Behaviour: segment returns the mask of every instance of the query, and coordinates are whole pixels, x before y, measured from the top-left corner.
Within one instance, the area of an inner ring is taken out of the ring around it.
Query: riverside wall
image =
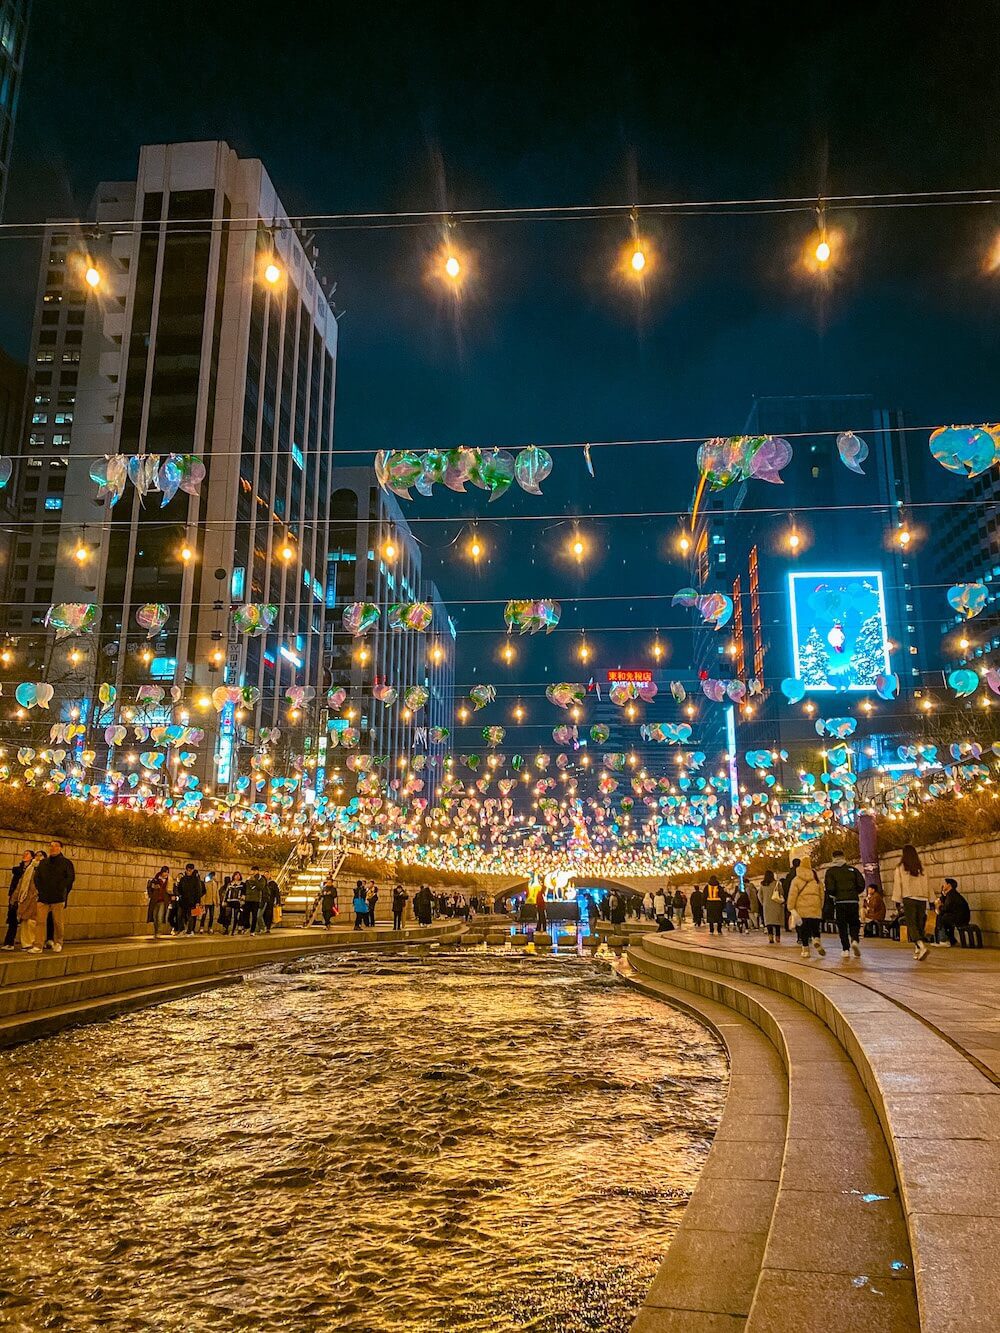
[[[109,850],[95,845],[64,840],[64,852],[75,864],[76,876],[65,918],[65,935],[68,940],[93,939],[152,933],[146,921],[147,904],[146,885],[150,877],[164,864],[169,865],[172,875],[180,870],[189,858],[185,852],[165,852],[138,847],[126,852]],[[37,831],[18,832],[0,828],[0,899],[6,908],[6,889],[10,881],[10,871],[27,848],[48,850],[51,836]],[[214,869],[220,882],[224,875],[239,870],[246,877],[251,863],[236,858],[219,865],[205,866],[195,857],[200,870]]]
[[[935,898],[942,877],[949,876],[958,880],[959,890],[969,901],[973,921],[982,928],[985,944],[1000,948],[1000,840],[973,840],[957,839],[918,848],[928,878],[930,895]],[[900,860],[900,852],[894,851],[880,858],[881,875],[887,899],[891,896],[893,873]]]

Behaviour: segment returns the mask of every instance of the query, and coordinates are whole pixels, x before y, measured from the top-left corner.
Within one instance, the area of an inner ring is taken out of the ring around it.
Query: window
[[[54,423],[57,425],[71,425],[73,422],[73,411],[57,412],[54,417]]]
[[[37,386],[47,385],[51,385],[52,379],[52,372],[48,371],[37,371],[35,377],[35,381]]]
[[[45,292],[43,296],[43,303],[50,304],[57,304],[62,302],[62,295],[60,291],[50,289]]]
[[[47,406],[51,403],[51,398],[49,394],[36,394],[34,398],[34,402],[36,406]]]
[[[36,364],[51,364],[54,359],[54,353],[50,350],[44,351],[40,350],[36,355]]]
[[[68,351],[64,351],[62,355],[62,364],[79,364],[81,355],[79,350],[72,350]]]
[[[43,412],[35,412],[32,416],[32,425],[46,425],[48,422],[48,414]]]
[[[50,511],[57,511],[62,509],[64,499],[60,496],[47,496],[44,502],[44,509]],[[41,578],[45,576],[40,574]]]
[[[29,436],[29,446],[35,448],[40,448],[45,446],[46,440],[45,435],[33,432]]]
[[[43,326],[57,325],[60,317],[60,312],[56,310],[43,311],[41,322]]]
[[[52,444],[54,448],[69,447],[71,443],[71,436],[68,434],[62,434],[58,433],[53,435],[52,440]]]

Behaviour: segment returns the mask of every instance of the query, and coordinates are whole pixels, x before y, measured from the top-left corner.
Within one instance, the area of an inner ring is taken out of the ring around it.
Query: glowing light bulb
[[[967,638],[963,637],[959,642],[960,649],[967,650],[970,646],[970,642]]]
[[[797,551],[800,545],[800,537],[796,530],[792,530],[788,537],[788,545],[792,551]]]
[[[444,266],[445,272],[450,279],[455,280],[458,278],[461,272],[461,265],[459,261],[453,254],[449,254],[446,259]]]
[[[294,548],[287,540],[279,550],[280,557],[285,563],[289,563],[294,557],[295,553]]]
[[[689,552],[691,544],[687,535],[682,535],[678,541],[678,548],[682,554],[686,554]]]
[[[180,557],[185,563],[190,562],[193,557],[193,550],[186,544],[180,549]]]
[[[93,289],[98,288],[101,282],[101,275],[99,270],[91,264],[85,269],[84,277],[87,284]]]
[[[78,544],[73,553],[74,559],[79,563],[83,563],[89,558],[89,550],[82,540]]]
[[[581,644],[579,651],[579,658],[584,664],[588,661],[591,654],[590,650],[586,642]]]
[[[831,247],[826,237],[822,237],[817,244],[814,252],[816,260],[820,265],[824,265],[829,262],[831,255]]]
[[[363,665],[369,660],[369,652],[366,647],[362,646],[358,654],[358,661]]]
[[[908,528],[905,525],[898,530],[897,538],[899,545],[905,548],[908,546],[911,540],[911,534]]]
[[[645,254],[641,248],[636,248],[632,254],[630,261],[632,269],[637,274],[642,272],[646,265],[646,258]]]
[[[443,659],[443,651],[439,645],[435,645],[431,654],[433,662],[440,663]]]
[[[477,560],[480,558],[483,549],[481,544],[477,538],[473,538],[469,547],[469,553],[473,560]]]
[[[585,549],[584,544],[581,539],[577,538],[572,545],[572,553],[578,560],[583,556]]]
[[[282,269],[272,260],[266,266],[264,270],[264,277],[267,283],[273,286],[279,281],[282,275]]]
[[[391,537],[384,542],[382,549],[382,553],[384,558],[389,561],[394,561],[398,554],[397,548]]]
[[[502,652],[502,657],[507,664],[511,663],[514,659],[515,655],[514,651],[510,643],[507,643]]]
[[[658,639],[654,641],[652,648],[652,654],[655,660],[659,661],[663,655],[663,647]]]

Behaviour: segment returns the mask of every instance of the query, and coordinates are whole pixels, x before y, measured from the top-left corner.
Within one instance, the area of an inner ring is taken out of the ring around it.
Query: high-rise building
[[[371,467],[334,467],[326,595],[329,611],[338,608],[331,627],[328,685],[347,689],[353,716],[342,723],[360,726],[364,751],[384,757],[389,774],[415,751],[439,758],[451,750],[450,742],[431,739],[434,728],[453,729],[455,716],[455,626],[434,584],[423,577],[421,553],[397,498],[378,487]],[[429,602],[433,618],[426,631],[394,630],[388,626],[388,608],[395,603]],[[368,602],[379,608],[379,620],[368,634],[356,637],[343,628],[342,609],[351,602]],[[409,686],[421,686],[429,692],[426,706],[413,716],[404,705],[403,694]],[[377,685],[389,685],[398,692],[398,700],[386,706],[371,693]],[[415,733],[426,732],[426,741],[417,745]]]
[[[692,581],[700,590],[724,592],[733,599],[733,620],[721,631],[706,630],[696,635],[696,666],[713,678],[761,679],[764,691],[733,710],[740,748],[788,748],[802,742],[817,747],[812,717],[837,713],[865,699],[871,708],[877,674],[897,673],[903,699],[920,688],[926,666],[917,559],[909,540],[910,475],[901,413],[877,407],[869,396],[833,396],[755,399],[745,427],[746,436],[784,436],[792,443],[793,459],[782,471],[782,488],[755,481],[735,483],[722,491],[703,493],[691,542]],[[838,452],[837,435],[852,430],[869,446],[862,477],[846,468]],[[793,713],[779,691],[785,677],[799,677],[809,695],[805,707]],[[714,740],[726,745],[726,707],[720,705]]]
[[[97,682],[116,686],[113,720],[139,684],[175,686],[206,712],[196,720],[212,730],[209,693],[220,684],[250,687],[254,697],[222,711],[214,743],[219,784],[231,783],[240,746],[254,746],[260,729],[285,723],[290,685],[321,691],[328,614],[326,588],[337,344],[337,318],[315,266],[316,251],[290,222],[260,161],[241,158],[222,141],[144,146],[135,182],[101,186],[86,224],[53,224],[47,229],[33,341],[34,384],[32,422],[17,494],[21,514],[35,521],[17,541],[14,599],[22,605],[10,628],[38,632],[50,602],[87,602],[100,607],[96,633],[73,642],[72,655],[45,635],[45,678],[93,707]],[[118,454],[137,459],[195,455],[205,467],[204,479],[168,500],[155,489],[142,496],[130,480],[115,507],[99,497],[92,471]],[[235,625],[230,610],[246,604],[267,608],[268,632],[256,638]],[[149,635],[136,613],[150,604],[167,608],[167,623]]]
[[[32,0],[2,0],[0,7],[0,216],[2,218],[5,206],[16,117],[24,62]]]

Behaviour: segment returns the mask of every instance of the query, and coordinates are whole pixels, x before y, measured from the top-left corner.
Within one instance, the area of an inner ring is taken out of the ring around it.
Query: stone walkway
[[[783,934],[781,945],[769,945],[763,932],[709,936],[706,928],[697,930],[689,925],[664,936],[669,942],[721,949],[770,962],[780,960],[831,973],[880,994],[917,1016],[978,1065],[985,1075],[1000,1086],[1000,950],[932,947],[924,962],[917,963],[909,946],[886,940],[861,940],[862,959],[842,960],[838,935],[823,935],[826,959],[801,960],[799,947],[792,936]]]

